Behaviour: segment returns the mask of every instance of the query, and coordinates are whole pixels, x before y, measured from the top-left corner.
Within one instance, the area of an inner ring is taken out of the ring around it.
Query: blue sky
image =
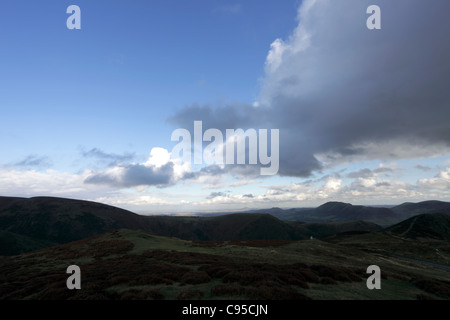
[[[364,204],[389,204],[429,199],[450,200],[449,126],[445,120],[449,112],[447,91],[449,72],[447,22],[439,17],[450,6],[443,0],[436,0],[428,7],[418,1],[401,1],[394,6],[388,1],[262,1],[258,0],[158,1],[6,1],[2,2],[0,14],[0,36],[2,43],[0,54],[0,112],[3,121],[0,130],[0,194],[26,197],[48,195],[99,201],[141,212],[176,212],[218,210],[238,210],[244,208],[313,206],[332,200]],[[280,172],[272,177],[260,176],[250,167],[200,171],[204,166],[188,168],[165,158],[175,144],[169,139],[174,129],[191,125],[195,119],[215,128],[276,128],[280,130]],[[379,4],[382,9],[382,30],[369,31],[364,25],[368,16],[364,9],[371,4]],[[66,29],[66,8],[73,3],[81,8],[81,30]]]
[[[8,151],[9,157],[21,158],[31,153],[61,158],[54,164],[64,170],[71,165],[70,160],[78,155],[77,147],[91,148],[100,147],[107,152],[120,153],[126,150],[147,156],[151,145],[169,147],[172,128],[165,125],[167,117],[176,110],[194,102],[199,103],[234,101],[252,102],[258,93],[258,78],[263,76],[265,56],[272,40],[280,35],[286,35],[295,27],[296,1],[288,1],[278,4],[274,2],[248,1],[244,3],[224,1],[114,1],[78,1],[82,14],[82,31],[69,31],[66,27],[66,9],[73,1],[44,1],[37,3],[29,1],[7,1],[3,4],[1,20],[2,25],[1,36],[6,50],[2,50],[2,114],[10,120],[2,130],[3,135],[15,135],[15,139],[3,139],[2,144]]]

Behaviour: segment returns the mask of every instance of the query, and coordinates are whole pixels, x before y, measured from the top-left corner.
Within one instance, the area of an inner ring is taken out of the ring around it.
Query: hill
[[[317,222],[357,221],[360,220],[386,226],[396,223],[402,220],[400,216],[388,208],[364,206],[360,205],[353,205],[348,203],[336,202],[328,202],[316,208],[297,208],[282,210],[284,209],[277,208],[257,210],[251,212],[266,213],[271,214],[280,219],[290,221]]]
[[[338,202],[329,202],[317,208],[309,208],[284,210],[279,208],[268,209],[269,214],[261,210],[250,213],[239,213],[208,217],[144,216],[111,206],[88,201],[48,197],[22,198],[0,197],[0,255],[12,255],[50,246],[69,242],[120,229],[141,230],[158,235],[198,241],[255,240],[303,240],[311,237],[318,238],[350,231],[377,231],[381,229],[374,221],[384,225],[392,225],[410,212],[416,212],[422,210],[445,210],[447,203],[431,201],[415,204],[404,204],[396,207],[397,213],[390,209],[354,205]],[[438,223],[435,223],[436,230],[427,232],[429,234],[442,234]],[[288,217],[294,221],[279,220]]]
[[[430,201],[425,201],[417,203],[404,203],[398,206],[392,208],[393,212],[405,219],[417,215],[429,213],[433,213],[450,214],[450,202],[445,202],[432,200]]]
[[[385,231],[391,234],[411,239],[424,238],[450,241],[450,216],[442,214],[421,214],[408,219],[400,223],[386,229]]]
[[[370,222],[364,221],[346,221],[342,222],[318,223],[306,223],[302,226],[309,231],[309,234],[315,238],[321,238],[333,235],[350,232],[364,232],[379,231],[383,228],[376,224]]]
[[[183,240],[153,235],[142,231],[128,230],[119,230],[74,242],[16,256],[0,258],[0,299],[29,299],[122,300],[145,299],[158,300],[162,299],[219,300],[258,299],[264,300],[331,299],[450,299],[450,284],[447,271],[397,259],[388,255],[369,253],[360,249],[317,240],[291,241],[235,241],[215,243]],[[368,263],[379,265],[382,271],[382,290],[368,290],[366,284]],[[81,290],[67,290],[67,267],[74,264],[81,268]],[[385,243],[375,244],[377,246],[386,247]]]
[[[93,202],[60,198],[47,197],[25,198],[14,198],[0,197],[0,235],[3,245],[0,246],[0,255],[18,254],[27,251],[46,247],[53,244],[61,244],[120,229],[141,230],[160,235],[192,240],[249,240],[266,239],[291,240],[306,239],[309,235],[305,234],[303,229],[296,227],[267,214],[234,214],[223,216],[202,218],[196,217],[144,216],[111,206]]]
[[[13,255],[23,253],[40,249],[52,246],[57,245],[57,243],[49,241],[33,238],[26,236],[13,233],[6,231],[0,230],[0,255]]]
[[[231,240],[260,240],[264,239],[271,240],[294,240],[305,239],[309,236],[306,234],[307,230],[291,225],[276,218],[268,214],[229,214],[215,217],[175,217],[169,216],[147,217],[147,231],[160,235],[169,236],[190,240],[214,241]]]
[[[132,229],[138,229],[143,227],[143,217],[128,211],[111,206],[93,202],[60,198],[49,197],[21,198],[14,198],[0,197],[0,230],[6,231],[14,234],[56,243],[64,243],[123,228]]]
[[[318,222],[356,221],[365,221],[374,223],[386,227],[400,222],[406,219],[420,214],[431,213],[435,213],[450,214],[450,202],[445,202],[432,200],[416,203],[404,203],[400,205],[389,208],[383,207],[377,207],[357,205],[353,205],[349,203],[337,202],[328,202],[316,208],[298,208],[286,209],[276,208],[255,210],[249,211],[253,213],[268,213],[282,220],[287,221]]]

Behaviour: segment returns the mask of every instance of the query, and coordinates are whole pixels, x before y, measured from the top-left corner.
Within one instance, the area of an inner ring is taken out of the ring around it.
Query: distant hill
[[[406,203],[396,206],[388,208],[384,207],[377,207],[357,205],[353,205],[349,203],[337,202],[328,202],[316,208],[299,208],[285,209],[277,208],[253,210],[249,212],[256,213],[268,213],[282,220],[289,221],[316,222],[360,221],[365,221],[370,222],[387,227],[400,222],[413,216],[426,213],[437,213],[450,214],[450,203],[439,201],[425,201],[417,203]]]
[[[450,216],[443,214],[422,214],[408,219],[400,223],[386,229],[386,232],[406,238],[416,239],[419,238],[426,238],[433,239],[450,241]]]
[[[384,224],[392,222],[396,218],[394,214],[390,209],[386,208],[371,207],[367,206],[357,205],[353,205],[348,203],[334,202],[329,202],[325,204],[320,206],[314,210],[315,215],[324,219],[334,221],[338,221],[361,220],[375,222],[380,224]]]
[[[274,240],[290,240],[307,239],[309,233],[302,229],[282,221],[268,214],[234,214],[223,216],[202,218],[196,217],[152,216],[144,216],[111,206],[93,202],[50,197],[22,198],[12,198],[0,197],[0,239],[2,243],[0,247],[0,255],[7,255],[16,254],[57,244],[65,243],[120,229],[142,230],[154,234],[192,240],[257,240],[261,239]]]
[[[359,220],[366,221],[381,225],[391,225],[402,220],[402,218],[390,209],[388,208],[364,206],[360,205],[353,205],[348,203],[336,202],[328,202],[316,208],[297,208],[284,210],[279,208],[256,210],[251,212],[266,213],[272,214],[281,220],[311,222],[326,222],[349,221],[357,221]]]
[[[22,198],[0,197],[0,255],[10,255],[73,241],[120,229],[141,230],[155,234],[189,240],[212,241],[237,240],[299,240],[311,237],[318,238],[350,231],[380,231],[380,225],[385,226],[393,225],[419,212],[450,212],[450,203],[435,201],[429,201],[417,203],[406,203],[393,208],[385,208],[362,206],[338,202],[329,202],[316,208],[302,208],[285,210],[278,208],[208,217],[147,216],[139,215],[123,209],[95,202],[49,197]],[[419,225],[431,229],[426,231],[412,227],[408,234],[431,234],[440,238],[445,232],[438,223],[425,221]],[[403,230],[401,225],[391,230]],[[446,221],[444,216],[438,219]]]
[[[148,231],[155,234],[176,237],[191,240],[216,240],[220,241],[225,240],[260,240],[264,239],[271,240],[293,240],[306,239],[307,235],[303,230],[280,220],[268,214],[231,214],[213,217],[189,217],[153,216],[147,217]]]
[[[392,208],[392,211],[403,218],[407,218],[421,214],[429,213],[433,213],[450,214],[450,202],[446,202],[431,200],[433,201],[425,201],[417,203],[404,203],[398,206]]]
[[[321,223],[305,223],[282,221],[270,214],[250,213],[232,214],[210,217],[145,216],[136,214],[126,210],[94,202],[50,197],[22,198],[14,198],[0,197],[0,255],[12,255],[50,246],[50,245],[61,244],[120,229],[143,230],[157,235],[173,237],[189,240],[214,241],[235,240],[297,240],[306,239],[312,236],[316,238],[347,231],[372,231],[380,229],[376,224],[361,221]]]
[[[364,221],[346,221],[344,222],[316,223],[304,223],[304,228],[308,230],[310,235],[316,238],[320,238],[342,233],[353,232],[364,232],[379,231],[383,229],[382,227],[376,224],[370,222]]]

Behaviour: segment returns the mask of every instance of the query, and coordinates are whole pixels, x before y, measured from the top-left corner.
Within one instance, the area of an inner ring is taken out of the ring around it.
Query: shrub
[[[207,283],[211,281],[211,279],[207,273],[203,271],[192,271],[185,273],[182,277],[182,282],[186,284],[198,284]]]
[[[445,281],[440,281],[428,279],[417,279],[412,281],[413,284],[420,289],[424,291],[446,299],[450,298],[450,283]]]
[[[130,289],[128,290],[123,292],[120,297],[121,300],[160,300],[164,299],[164,297],[158,290],[152,289],[146,289],[142,290],[134,289]]]
[[[180,300],[197,300],[202,298],[203,296],[203,292],[193,289],[182,290],[177,296],[177,299]]]
[[[226,267],[214,265],[203,265],[198,268],[199,271],[205,271],[210,277],[215,278],[222,278],[232,271],[233,270]]]
[[[259,287],[251,287],[246,290],[246,294],[250,299],[265,300],[307,300],[311,299],[291,288],[287,287],[275,287],[261,286]]]
[[[237,284],[217,284],[211,288],[211,294],[215,296],[240,296],[244,294],[245,294],[245,288]]]
[[[311,268],[314,271],[321,277],[325,277],[330,278],[336,281],[349,282],[353,282],[360,281],[361,279],[357,274],[352,271],[352,270],[341,267],[334,266],[316,265],[312,265]]]
[[[337,285],[338,283],[334,280],[333,279],[328,277],[323,277],[325,278],[320,279],[320,284],[329,285]]]

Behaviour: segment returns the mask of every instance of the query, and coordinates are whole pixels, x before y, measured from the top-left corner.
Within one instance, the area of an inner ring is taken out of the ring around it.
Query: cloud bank
[[[176,125],[187,128],[196,120],[203,120],[204,126],[223,130],[230,128],[280,128],[280,175],[306,177],[324,168],[360,160],[379,160],[384,161],[417,157],[427,157],[447,154],[450,149],[450,92],[448,85],[450,74],[450,21],[447,17],[450,7],[450,2],[445,0],[426,2],[417,0],[377,1],[382,13],[382,30],[370,30],[366,29],[366,9],[374,1],[350,0],[346,1],[324,0],[304,0],[298,11],[298,25],[288,39],[277,39],[271,44],[265,66],[265,75],[258,101],[252,105],[230,105],[223,107],[192,105],[181,110],[170,119]]]

